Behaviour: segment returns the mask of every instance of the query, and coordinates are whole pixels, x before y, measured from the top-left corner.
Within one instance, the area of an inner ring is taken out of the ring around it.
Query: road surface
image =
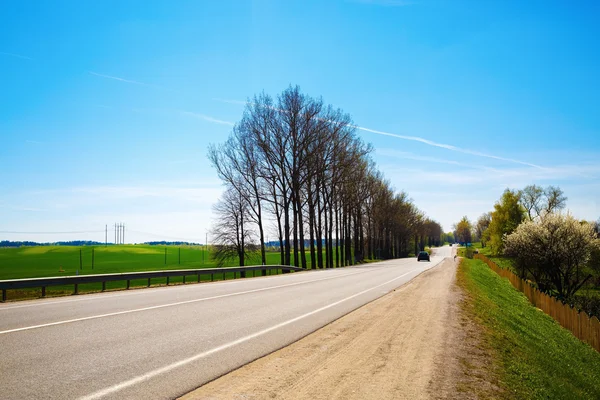
[[[166,399],[180,396],[225,373],[291,343],[407,282],[422,272],[435,266],[450,254],[451,247],[439,248],[429,262],[419,262],[411,258],[337,269],[315,271],[233,281],[56,298],[0,305],[0,391],[3,399]]]

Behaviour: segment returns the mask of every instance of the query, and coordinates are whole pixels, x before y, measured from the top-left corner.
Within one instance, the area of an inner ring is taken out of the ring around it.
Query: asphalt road
[[[8,399],[169,399],[182,395],[227,372],[291,343],[336,319],[400,286],[450,256],[451,247],[438,248],[430,262],[417,262],[415,258],[389,261],[339,269],[323,270],[240,280],[57,298],[5,304],[0,304],[0,397]]]

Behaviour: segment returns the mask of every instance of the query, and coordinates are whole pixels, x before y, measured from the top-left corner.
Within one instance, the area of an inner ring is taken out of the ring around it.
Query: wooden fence
[[[482,260],[493,270],[499,275],[508,279],[515,288],[525,294],[525,295],[534,306],[540,309],[553,318],[562,326],[572,332],[577,338],[588,343],[595,349],[600,352],[600,320],[595,316],[591,318],[583,311],[579,311],[567,304],[563,303],[559,300],[540,291],[529,282],[523,280],[511,271],[500,267],[495,263],[482,254],[475,254],[474,258]]]

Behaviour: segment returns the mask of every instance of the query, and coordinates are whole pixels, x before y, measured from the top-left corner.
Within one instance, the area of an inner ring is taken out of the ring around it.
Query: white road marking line
[[[421,269],[417,268],[388,281],[335,302],[299,316],[246,336],[236,340],[177,362],[168,365],[131,379],[101,390],[80,398],[80,400],[93,400],[101,398],[150,379],[154,377],[165,373],[218,352],[235,346],[298,321],[302,319],[320,312],[388,284]]]
[[[135,291],[133,292],[124,292],[111,294],[99,292],[89,293],[84,293],[87,295],[76,299],[59,300],[61,298],[52,298],[25,300],[32,303],[13,305],[4,305],[0,304],[0,311],[22,308],[40,306],[77,302],[86,301],[91,301],[101,299],[103,300],[109,298],[130,296],[148,294],[148,292],[140,291]],[[191,283],[186,285],[178,285],[153,287],[150,289],[161,289],[165,288],[176,289],[191,289],[189,290],[200,288],[193,286]],[[230,280],[226,281],[216,281],[212,282],[202,281],[202,283],[210,283],[214,285],[226,285],[238,283],[240,282],[237,280]],[[282,277],[286,275],[268,275],[260,278],[271,278]],[[320,270],[307,270],[301,272],[316,271],[322,271]],[[145,278],[141,278],[138,280],[147,279]]]
[[[61,300],[57,298],[38,299],[28,300],[32,303],[15,305],[7,304],[0,304],[0,311],[31,307],[51,305],[84,301],[103,300],[109,298],[130,296],[148,294],[148,292],[140,291],[136,291],[134,292],[109,294],[107,293],[90,293],[80,298],[75,299]],[[230,280],[228,281],[221,281],[209,282],[214,285],[226,285],[239,283],[239,280]],[[174,285],[168,288],[174,288],[181,289],[185,288],[191,290],[200,288],[191,284],[187,285]],[[325,272],[338,270],[336,269],[309,269],[300,272]],[[280,278],[287,275],[269,275],[259,278]],[[161,287],[155,287],[151,289],[162,289],[167,287],[163,286]],[[343,267],[349,269],[353,269],[354,266]]]
[[[341,275],[343,276],[335,276],[308,281],[296,282],[294,283],[268,287],[221,295],[166,304],[116,312],[97,315],[55,322],[12,329],[3,331],[0,331],[0,335],[17,332],[64,324],[95,319],[138,312],[174,306],[222,298],[251,293],[259,292],[274,289],[299,285],[333,279],[341,278],[358,274],[371,272],[374,270],[369,270],[367,271],[362,271]]]

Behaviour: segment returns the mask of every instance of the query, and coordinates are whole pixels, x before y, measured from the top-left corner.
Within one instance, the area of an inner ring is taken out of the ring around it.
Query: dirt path
[[[184,396],[184,400],[215,399],[426,399],[435,398],[476,398],[470,393],[473,381],[479,379],[472,371],[484,361],[477,354],[476,330],[460,317],[459,304],[462,295],[455,283],[456,265],[450,258],[443,263],[389,294],[345,316],[295,343],[232,372]]]

